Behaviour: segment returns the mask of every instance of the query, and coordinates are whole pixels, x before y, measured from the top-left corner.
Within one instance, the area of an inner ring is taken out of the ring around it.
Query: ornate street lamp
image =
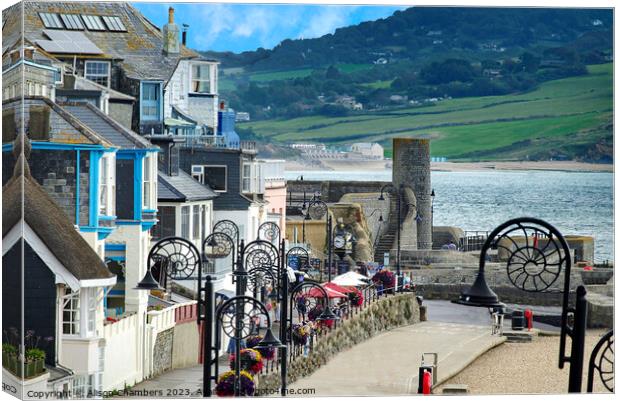
[[[332,248],[332,241],[331,237],[332,227],[332,220],[327,203],[321,200],[320,199],[320,195],[315,194],[310,202],[306,211],[302,211],[304,218],[304,227],[306,220],[319,220],[325,216],[326,218],[326,235],[328,250],[328,258],[327,262],[328,266],[328,280],[331,281]],[[304,244],[305,242],[305,228],[304,230]],[[322,278],[322,271],[321,273],[320,272]]]
[[[292,330],[294,315],[293,310],[297,310],[298,314],[304,315],[313,309],[320,306],[316,296],[310,296],[310,291],[316,289],[321,293],[323,301],[323,308],[320,315],[315,319],[319,321],[340,320],[330,307],[328,294],[325,288],[321,285],[315,282],[309,281],[304,281],[297,284],[291,289],[289,302],[290,306],[286,319],[286,325],[288,328],[288,334],[285,338],[287,343],[291,343],[292,339]],[[303,296],[301,303],[299,299]]]
[[[272,243],[278,244],[280,243],[281,235],[280,227],[276,223],[272,222],[265,222],[259,226],[257,238],[258,239],[266,240]]]
[[[570,363],[568,392],[581,392],[584,355],[584,348],[587,312],[586,308],[585,287],[581,285],[577,287],[575,306],[569,306],[571,262],[571,256],[568,244],[560,232],[547,222],[535,218],[525,217],[510,220],[497,227],[488,237],[481,250],[478,274],[472,286],[461,293],[460,298],[452,302],[465,305],[494,308],[503,306],[496,294],[487,286],[484,267],[490,250],[498,250],[498,258],[507,260],[506,271],[512,285],[526,292],[537,292],[556,293],[561,291],[552,287],[559,279],[564,268],[564,278],[562,296],[561,334],[559,356],[559,368],[563,369],[565,363]],[[570,355],[566,355],[567,336],[571,339],[571,348]]]

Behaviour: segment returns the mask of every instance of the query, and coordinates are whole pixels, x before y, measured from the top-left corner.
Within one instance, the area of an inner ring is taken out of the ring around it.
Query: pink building
[[[286,185],[286,180],[284,175],[285,169],[285,160],[267,159],[263,159],[258,161],[261,164],[264,178],[264,198],[267,203],[265,206],[266,216],[266,221],[271,221],[277,224],[280,228],[283,238],[286,231],[286,196],[287,192]]]

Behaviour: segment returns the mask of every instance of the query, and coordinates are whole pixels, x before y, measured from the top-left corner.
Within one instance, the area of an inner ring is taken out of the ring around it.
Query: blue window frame
[[[161,121],[162,100],[162,89],[161,82],[150,82],[141,82],[140,99],[140,117],[141,121]]]

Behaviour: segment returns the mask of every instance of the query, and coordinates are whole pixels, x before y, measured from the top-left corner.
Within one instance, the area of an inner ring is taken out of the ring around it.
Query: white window
[[[188,239],[189,239],[190,229],[189,230],[190,222],[190,207],[188,206],[182,206],[181,209],[181,237]]]
[[[107,87],[110,87],[110,62],[106,61],[98,61],[88,60],[85,62],[84,73],[84,77],[92,81],[100,84]]]
[[[252,178],[251,171],[251,164],[247,163],[243,163],[242,176],[242,192],[247,193],[251,192],[251,176]]]
[[[100,161],[99,194],[99,215],[113,216],[115,211],[115,162],[112,154],[105,154]]]
[[[195,240],[200,239],[200,206],[198,205],[194,205],[192,209],[192,238]]]
[[[94,375],[76,375],[73,380],[73,391],[72,398],[77,399],[84,399],[93,398],[94,380]]]
[[[97,288],[89,288],[88,295],[87,326],[87,330],[89,334],[94,334],[96,330],[96,321],[97,303],[98,299],[97,294]]]
[[[143,209],[154,210],[154,204],[156,185],[156,178],[154,158],[150,155],[144,156],[143,180]]]
[[[48,96],[47,95],[47,86],[45,85],[41,85],[41,95],[44,97]]]
[[[191,78],[190,91],[194,93],[213,93],[211,86],[211,65],[207,64],[191,64]]]
[[[73,292],[68,286],[65,290],[65,294],[63,297],[63,334],[79,335],[80,331],[80,315],[79,311],[80,299],[79,292]]]

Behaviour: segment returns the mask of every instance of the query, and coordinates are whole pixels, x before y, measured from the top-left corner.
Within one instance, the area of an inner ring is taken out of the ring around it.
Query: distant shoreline
[[[600,164],[586,163],[571,161],[500,161],[496,162],[431,162],[431,171],[464,172],[503,170],[501,171],[512,170],[523,171],[527,170],[534,171],[554,171],[577,172],[609,172],[613,173],[614,168],[613,164]],[[328,170],[337,171],[358,171],[363,170],[376,172],[379,171],[390,171],[391,160],[374,161],[355,161],[333,160],[324,160],[317,164],[311,164],[301,163],[297,161],[287,161],[285,167],[286,171],[305,171],[303,170],[320,171]]]

